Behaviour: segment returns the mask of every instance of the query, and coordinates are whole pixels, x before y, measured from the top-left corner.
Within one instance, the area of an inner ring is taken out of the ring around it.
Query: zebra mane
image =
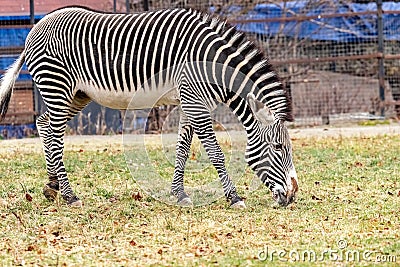
[[[274,83],[280,83],[281,85],[275,88],[273,93],[269,92],[268,95],[283,95],[286,99],[287,106],[279,112],[283,112],[283,119],[287,121],[293,121],[292,106],[291,98],[288,91],[283,86],[282,81],[278,75],[271,76],[270,73],[276,73],[274,67],[273,67],[263,49],[260,47],[255,39],[248,36],[243,32],[239,30],[234,26],[228,23],[226,18],[222,18],[216,15],[211,15],[204,12],[201,12],[203,20],[218,34],[222,36],[226,42],[229,42],[232,46],[237,51],[245,58],[256,73],[254,74],[257,78],[261,77],[265,78],[265,83],[268,80]]]

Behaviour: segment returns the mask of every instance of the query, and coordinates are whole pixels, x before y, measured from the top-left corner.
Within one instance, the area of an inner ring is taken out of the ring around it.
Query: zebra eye
[[[282,144],[273,144],[274,149],[277,150],[282,150],[283,147]]]

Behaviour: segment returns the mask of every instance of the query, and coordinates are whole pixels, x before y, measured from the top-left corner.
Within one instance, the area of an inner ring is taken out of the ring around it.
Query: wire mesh
[[[378,119],[382,109],[387,118],[399,116],[398,107],[395,103],[399,100],[399,74],[398,64],[395,59],[399,57],[398,44],[399,37],[397,16],[400,5],[384,5],[385,10],[383,18],[384,30],[382,37],[384,41],[385,55],[378,50],[378,40],[379,36],[377,24],[378,14],[375,3],[359,4],[349,1],[293,1],[287,2],[269,1],[262,4],[228,6],[218,9],[227,14],[227,18],[239,28],[252,36],[266,53],[281,75],[292,95],[296,124],[323,124],[361,119]],[[385,99],[380,98],[380,91],[378,58],[385,57],[386,82],[383,83]]]
[[[111,0],[105,1],[91,0],[71,1],[35,1],[35,17],[36,21],[53,9],[69,5],[83,5],[97,10],[113,12],[138,12],[168,8],[195,8],[223,17],[254,40],[270,59],[290,92],[293,102],[296,125],[310,125],[331,124],[362,119],[380,119],[382,110],[386,118],[400,118],[400,19],[400,4],[392,2],[383,4],[383,31],[381,36],[378,32],[378,13],[376,3],[367,1],[324,1],[320,0],[306,1],[276,1],[182,0],[154,1],[132,0]],[[0,6],[0,76],[22,50],[26,36],[32,26],[29,22],[29,1],[16,0]],[[26,93],[14,95],[16,106],[12,115],[4,123],[9,124],[34,122],[34,113],[39,113],[40,101],[34,99],[32,94],[33,108],[31,116],[21,115],[24,119],[17,118],[19,113],[27,112],[22,105],[18,111],[19,95],[23,95],[26,102]],[[23,89],[33,90],[29,75],[24,68],[16,85]],[[110,129],[115,132],[116,122],[109,122],[105,117],[92,122],[103,121],[103,126],[85,128],[103,129],[97,133],[107,133]],[[71,125],[71,132],[88,133],[80,129],[86,120],[77,118]],[[219,111],[220,120],[238,122],[226,108]],[[83,114],[87,117],[101,116],[107,113],[96,107]],[[161,120],[165,121],[165,117],[172,108],[164,108],[161,113]],[[379,74],[379,59],[383,59],[384,73]],[[113,113],[108,119],[120,121],[122,117]],[[380,51],[378,45],[379,38],[383,38],[384,50]],[[379,87],[384,87],[384,99],[380,93]],[[139,112],[135,119],[139,119],[140,114],[148,114]],[[151,123],[159,128],[161,123]]]

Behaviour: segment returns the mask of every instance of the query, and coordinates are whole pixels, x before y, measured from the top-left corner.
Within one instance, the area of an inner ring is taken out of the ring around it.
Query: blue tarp
[[[21,29],[19,26],[18,28],[0,29],[0,47],[20,46],[24,46],[25,42],[25,40],[30,30],[29,26],[26,28],[22,28],[25,26],[21,26]],[[0,24],[6,25],[15,23],[15,21],[26,21],[28,24],[30,20],[30,16],[23,16],[19,15],[21,16],[0,16]],[[44,17],[42,16],[44,15],[37,15],[39,16],[35,16],[35,21],[39,20]]]
[[[25,40],[31,28],[24,28],[21,26],[23,28],[18,28],[0,29],[0,47],[23,47],[25,43]],[[27,21],[28,24],[31,17],[27,16],[0,16],[0,23],[5,24],[10,24],[16,21]],[[7,69],[13,62],[17,59],[18,55],[11,55],[7,56],[0,56],[0,69],[3,70]],[[19,80],[30,80],[31,76],[28,74],[20,74]],[[40,19],[44,16],[42,15],[38,16],[35,16],[35,21]],[[22,70],[27,70],[26,66],[24,65]]]
[[[12,125],[0,125],[0,139],[22,139],[20,138],[28,137],[34,135],[36,131],[36,127],[34,123],[30,123],[32,124]]]
[[[236,26],[242,31],[266,35],[270,36],[274,36],[279,33],[286,36],[318,40],[348,42],[360,42],[368,40],[372,38],[377,38],[377,17],[374,13],[373,15],[364,15],[344,17],[324,18],[316,18],[312,20],[279,22],[255,23],[245,23]],[[239,17],[238,20],[259,19],[269,19],[285,17],[292,17],[296,14],[303,16],[315,16],[327,14],[332,14],[332,6],[335,5],[336,9],[334,13],[344,14],[354,12],[376,11],[377,7],[376,3],[361,4],[351,3],[346,4],[333,1],[328,4],[318,6],[311,9],[307,7],[311,1],[289,1],[289,2],[278,4],[257,4],[254,9]],[[387,40],[400,40],[400,15],[396,14],[383,14],[384,30],[384,38]],[[383,11],[400,11],[400,3],[388,2],[383,2]],[[228,16],[242,10],[237,6],[229,8],[226,12],[220,14]]]

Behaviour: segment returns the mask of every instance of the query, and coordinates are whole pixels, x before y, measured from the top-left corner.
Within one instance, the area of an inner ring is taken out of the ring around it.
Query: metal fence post
[[[149,11],[149,1],[148,0],[144,0],[143,3],[143,10],[145,11]]]
[[[125,2],[126,8],[126,13],[128,13],[129,15],[130,11],[130,0],[126,0]]]
[[[378,73],[379,87],[380,109],[380,115],[383,116],[385,115],[385,109],[384,105],[385,97],[385,77],[384,56],[384,44],[383,25],[382,12],[383,14],[382,7],[382,0],[377,0],[377,20],[378,42],[378,52],[380,55],[378,61],[378,67],[379,65]]]
[[[40,104],[39,93],[33,80],[31,80],[32,84],[33,96],[34,106],[33,108],[36,114],[34,116],[34,120],[35,122],[39,113],[40,115]],[[35,21],[34,6],[34,0],[30,0],[29,2],[30,6],[30,24],[33,25],[34,25]]]
[[[30,0],[30,24],[34,25],[33,24],[35,23],[34,10],[34,0]]]

